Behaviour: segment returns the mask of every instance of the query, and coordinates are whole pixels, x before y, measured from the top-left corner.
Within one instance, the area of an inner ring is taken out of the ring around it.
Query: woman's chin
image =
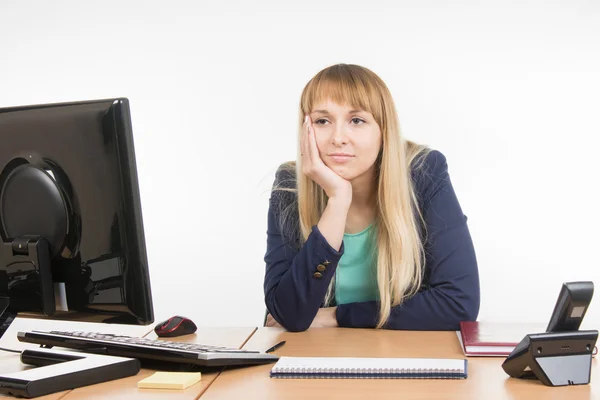
[[[338,175],[347,180],[351,180],[355,177],[352,169],[345,166],[344,166],[335,165],[330,167],[333,171],[337,173]]]

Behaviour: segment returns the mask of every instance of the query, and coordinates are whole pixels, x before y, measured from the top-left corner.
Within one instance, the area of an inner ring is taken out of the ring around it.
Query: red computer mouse
[[[160,337],[175,337],[189,334],[194,333],[197,329],[197,327],[193,321],[185,317],[181,316],[174,316],[156,325],[154,329],[155,333]]]

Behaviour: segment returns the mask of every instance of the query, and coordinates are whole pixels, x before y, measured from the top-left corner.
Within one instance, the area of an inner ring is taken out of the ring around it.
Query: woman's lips
[[[354,156],[348,155],[337,154],[333,154],[329,156],[334,162],[339,163],[346,163],[350,161],[354,158]]]

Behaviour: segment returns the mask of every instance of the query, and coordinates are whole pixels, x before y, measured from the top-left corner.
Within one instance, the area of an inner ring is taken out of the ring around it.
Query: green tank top
[[[337,266],[335,281],[335,299],[337,304],[343,304],[379,300],[379,295],[377,282],[376,263],[376,251],[373,245],[374,241],[373,225],[371,225],[364,230],[355,234],[344,234],[344,252]]]

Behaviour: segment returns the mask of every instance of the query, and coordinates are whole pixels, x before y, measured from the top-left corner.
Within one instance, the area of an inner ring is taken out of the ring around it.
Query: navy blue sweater
[[[463,213],[452,186],[445,157],[438,151],[432,150],[426,155],[420,168],[413,168],[411,175],[419,205],[425,221],[425,255],[423,282],[419,292],[399,306],[393,307],[389,319],[383,328],[410,330],[458,330],[460,320],[476,320],[480,303],[480,291],[477,261],[471,237],[467,225],[467,218]],[[328,286],[335,273],[337,265],[344,252],[344,243],[338,252],[329,245],[315,225],[306,242],[300,247],[298,223],[297,198],[295,193],[287,191],[272,191],[268,214],[267,247],[265,257],[266,269],[264,283],[265,302],[269,313],[284,327],[290,331],[302,331],[308,329],[324,300]],[[372,328],[376,326],[379,315],[379,301],[370,301],[338,305],[336,312],[337,323],[342,327]],[[276,174],[274,186],[296,188],[295,172],[280,168]],[[320,264],[327,264],[327,268],[319,274],[314,274]],[[287,215],[288,224],[281,224],[282,215]]]

